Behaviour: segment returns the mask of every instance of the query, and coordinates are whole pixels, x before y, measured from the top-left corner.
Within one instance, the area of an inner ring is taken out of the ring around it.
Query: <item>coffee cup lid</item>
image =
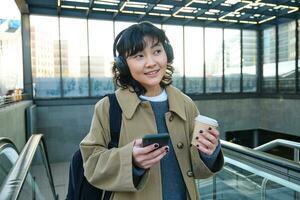
[[[199,115],[194,119],[196,120],[203,123],[208,124],[215,127],[218,127],[218,122],[216,120],[206,116],[200,115]]]

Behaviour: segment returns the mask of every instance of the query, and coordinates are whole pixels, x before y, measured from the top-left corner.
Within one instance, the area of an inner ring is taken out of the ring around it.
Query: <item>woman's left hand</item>
[[[219,131],[213,128],[208,128],[208,130],[202,130],[202,133],[197,133],[196,138],[196,146],[198,150],[208,155],[212,155],[216,148],[219,143]]]

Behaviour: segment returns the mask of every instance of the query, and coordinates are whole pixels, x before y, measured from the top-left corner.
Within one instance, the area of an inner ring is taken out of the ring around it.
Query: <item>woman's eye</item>
[[[144,56],[141,54],[137,54],[133,56],[135,57],[133,58],[138,58],[136,59],[141,58]]]
[[[160,54],[162,50],[160,49],[157,50],[153,53],[157,54]]]

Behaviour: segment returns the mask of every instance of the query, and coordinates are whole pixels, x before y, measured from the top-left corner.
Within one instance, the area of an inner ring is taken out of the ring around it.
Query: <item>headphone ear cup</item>
[[[173,49],[171,45],[169,45],[171,44],[167,42],[164,44],[164,48],[167,56],[167,61],[168,63],[172,63],[172,62],[174,58]]]
[[[122,75],[126,75],[128,72],[128,68],[127,63],[124,57],[122,56],[118,56],[114,58],[115,63],[116,67],[120,73]]]

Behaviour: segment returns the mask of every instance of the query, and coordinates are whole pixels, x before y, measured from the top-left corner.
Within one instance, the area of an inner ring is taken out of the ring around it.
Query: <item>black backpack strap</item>
[[[109,149],[114,147],[118,147],[119,140],[120,134],[121,125],[122,119],[122,111],[116,97],[115,93],[113,93],[107,95],[109,99],[110,103],[109,114],[110,120],[109,118],[110,125],[111,141],[108,146]]]
[[[110,131],[111,137],[111,141],[108,145],[108,149],[115,148],[113,147],[118,147],[122,119],[122,111],[116,97],[115,93],[113,93],[107,95],[109,99],[110,103],[109,113]],[[109,200],[112,193],[111,191],[104,191],[104,193],[103,200]]]

